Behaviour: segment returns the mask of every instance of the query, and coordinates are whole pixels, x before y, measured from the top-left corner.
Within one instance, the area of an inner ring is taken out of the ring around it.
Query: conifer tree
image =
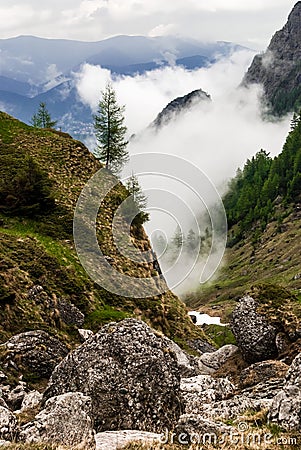
[[[94,126],[97,143],[96,157],[105,164],[106,169],[117,175],[119,174],[123,166],[128,161],[128,153],[126,149],[128,142],[125,138],[127,130],[126,126],[124,124],[124,106],[119,106],[116,99],[116,94],[111,84],[109,82],[103,92],[98,104],[98,108],[97,112],[94,116]]]
[[[47,109],[46,104],[47,103],[41,102],[40,102],[38,112],[32,116],[31,120],[31,124],[36,128],[52,128],[56,126],[57,121],[53,121],[50,114]]]

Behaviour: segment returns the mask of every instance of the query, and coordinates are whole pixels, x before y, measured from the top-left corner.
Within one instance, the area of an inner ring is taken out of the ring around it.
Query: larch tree
[[[133,173],[129,178],[126,183],[126,187],[128,191],[131,196],[131,200],[128,205],[126,209],[127,215],[133,216],[135,213],[135,218],[133,221],[134,224],[142,224],[149,220],[149,214],[145,212],[147,205],[147,198],[144,194],[138,180],[137,176]]]
[[[52,128],[56,126],[57,121],[53,121],[50,114],[48,110],[47,111],[46,103],[42,102],[40,102],[38,112],[32,116],[31,120],[31,124],[36,128]]]
[[[97,112],[94,116],[94,126],[97,143],[96,157],[105,164],[106,169],[117,175],[119,174],[123,166],[128,160],[129,156],[128,156],[126,135],[127,129],[124,123],[124,111],[125,107],[118,105],[115,92],[111,83],[108,83],[104,91],[98,104],[98,108]]]

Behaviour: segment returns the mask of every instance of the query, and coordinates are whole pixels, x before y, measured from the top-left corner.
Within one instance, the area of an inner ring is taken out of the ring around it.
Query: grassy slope
[[[99,163],[83,144],[62,133],[29,127],[4,113],[0,113],[0,156],[4,153],[17,153],[19,149],[32,156],[54,181],[57,207],[54,212],[32,219],[0,216],[0,341],[3,341],[15,333],[32,329],[44,329],[60,336],[64,340],[72,345],[77,341],[77,334],[74,328],[63,323],[57,311],[49,311],[41,304],[34,304],[28,297],[28,291],[34,284],[42,285],[47,294],[54,299],[64,298],[78,306],[86,317],[85,326],[96,330],[104,323],[130,316],[144,319],[151,325],[180,342],[190,337],[200,337],[200,333],[187,317],[184,305],[170,292],[154,298],[146,299],[123,298],[108,292],[93,283],[79,263],[72,240],[72,221],[74,208],[81,190],[90,177],[101,167]],[[99,239],[102,250],[107,254],[114,257],[115,265],[121,272],[147,278],[153,271],[152,265],[137,266],[122,257],[116,250],[113,244],[110,222],[118,202],[126,197],[126,191],[120,184],[101,206],[99,218]],[[145,250],[151,247],[142,227],[133,231],[134,245]],[[1,165],[0,174],[6,168]]]

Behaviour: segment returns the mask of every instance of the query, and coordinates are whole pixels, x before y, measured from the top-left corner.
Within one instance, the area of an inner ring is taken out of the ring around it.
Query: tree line
[[[291,122],[291,130],[287,138],[282,151],[277,157],[273,158],[264,150],[259,151],[255,156],[248,160],[242,170],[238,170],[236,176],[229,182],[229,189],[223,200],[227,215],[229,228],[236,226],[236,238],[240,237],[242,233],[251,227],[259,227],[264,229],[267,223],[273,216],[275,209],[275,205],[280,203],[285,206],[289,204],[295,204],[301,201],[301,112],[297,114],[295,113]]]

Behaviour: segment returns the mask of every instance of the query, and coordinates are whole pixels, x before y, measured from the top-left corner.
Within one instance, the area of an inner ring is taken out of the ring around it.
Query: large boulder
[[[5,344],[1,345],[0,356],[0,360],[4,367],[11,367],[21,372],[29,372],[45,378],[50,376],[55,366],[68,354],[68,350],[64,344],[44,331],[39,330],[22,333],[14,336],[8,340]]]
[[[257,312],[258,304],[251,296],[246,296],[242,298],[232,314],[231,327],[233,333],[246,361],[253,363],[274,358],[278,353],[276,345],[276,338],[277,332],[275,327],[269,324],[265,317]]]
[[[23,426],[19,435],[19,440],[30,443],[40,442],[49,443],[53,445],[58,444],[70,447],[74,449],[78,448],[92,450],[96,449],[96,444],[93,429],[93,422],[91,418],[91,399],[81,393],[78,392],[74,393],[69,393],[49,399],[46,403],[44,409],[37,415],[33,421]]]
[[[131,429],[159,432],[166,428],[171,428],[177,421],[181,410],[180,387],[180,373],[175,353],[168,347],[165,340],[143,322],[135,319],[126,319],[118,323],[111,323],[105,326],[96,334],[71,353],[55,368],[44,396],[45,399],[71,391],[79,391],[91,397],[94,421],[97,432],[110,430]]]
[[[213,352],[203,353],[199,358],[202,363],[203,364],[208,367],[212,369],[217,370],[223,366],[227,360],[233,356],[238,350],[238,347],[234,345],[230,344],[229,345],[225,345]]]
[[[5,440],[11,441],[16,437],[17,429],[17,420],[15,416],[12,412],[5,408],[1,406],[0,407],[0,439]]]
[[[241,389],[248,388],[274,379],[276,380],[283,379],[286,375],[289,368],[286,364],[280,361],[272,360],[267,361],[259,362],[252,365],[242,370],[240,377],[239,384]]]
[[[269,411],[268,418],[269,422],[274,422],[278,424],[282,427],[288,430],[301,430],[301,352],[294,360],[290,368],[287,373],[283,389],[275,396]]]

